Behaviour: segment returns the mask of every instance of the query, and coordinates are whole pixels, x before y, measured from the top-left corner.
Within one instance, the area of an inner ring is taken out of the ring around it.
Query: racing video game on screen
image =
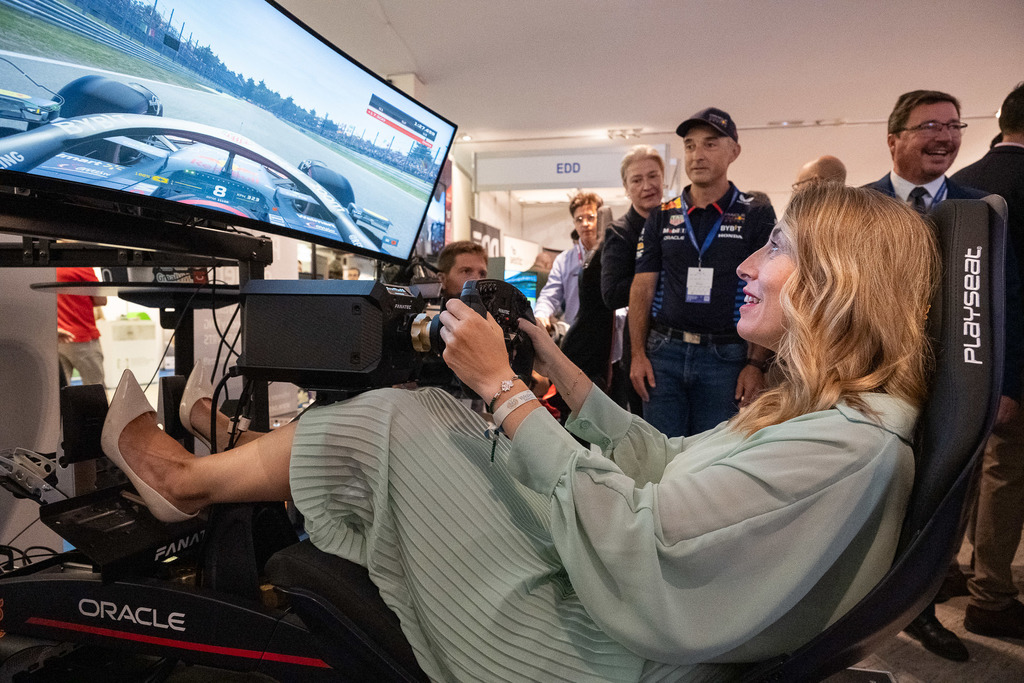
[[[124,191],[193,205],[264,222],[269,230],[330,244],[339,243],[404,260],[410,254],[455,130],[454,126],[327,46],[264,0],[0,0],[0,168]]]

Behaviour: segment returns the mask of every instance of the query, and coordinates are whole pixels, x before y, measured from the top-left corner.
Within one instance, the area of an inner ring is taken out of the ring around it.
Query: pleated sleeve
[[[627,648],[650,660],[681,664],[723,660],[776,623],[802,601],[840,558],[852,564],[849,575],[876,581],[890,564],[913,478],[913,458],[908,441],[917,413],[906,403],[881,395],[868,402],[883,417],[879,422],[845,406],[800,417],[743,438],[725,427],[687,439],[669,439],[594,390],[581,410],[566,426],[601,449],[601,454],[583,448],[543,411],[535,410],[517,430],[509,460],[514,475],[525,484],[550,498],[553,540],[575,590],[597,624]],[[866,528],[870,533],[863,552],[843,554]]]

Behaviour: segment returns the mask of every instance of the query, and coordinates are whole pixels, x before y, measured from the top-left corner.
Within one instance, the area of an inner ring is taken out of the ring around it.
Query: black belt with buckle
[[[670,338],[693,344],[727,344],[744,343],[744,341],[738,334],[719,334],[690,332],[673,328],[657,322],[652,322],[652,329]]]

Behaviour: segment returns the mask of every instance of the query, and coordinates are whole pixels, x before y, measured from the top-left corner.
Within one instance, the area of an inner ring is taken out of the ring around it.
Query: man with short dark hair
[[[960,121],[960,102],[951,95],[937,91],[918,90],[901,95],[889,118],[887,140],[893,162],[893,170],[881,179],[865,186],[902,200],[923,214],[946,198],[973,199],[983,197],[984,193],[948,180],[944,175],[955,159],[960,148],[962,131],[968,125]]]
[[[685,169],[691,182],[681,196],[650,211],[637,252],[636,271],[630,291],[628,320],[631,340],[631,381],[644,402],[644,419],[667,436],[687,436],[713,428],[756,397],[763,384],[768,350],[744,341],[736,332],[739,306],[744,303],[743,284],[736,272],[737,266],[766,243],[775,222],[774,210],[739,191],[727,176],[729,165],[740,155],[737,127],[727,112],[712,107],[698,112],[677,127],[677,134],[684,139]]]
[[[881,179],[866,186],[902,200],[923,215],[946,199],[981,199],[986,193],[948,179],[945,174],[954,161],[960,148],[962,131],[968,126],[960,120],[960,103],[954,96],[939,91],[917,90],[900,95],[889,118],[887,140],[893,162],[893,170]],[[954,661],[965,661],[970,658],[968,650],[955,633],[945,628],[937,619],[933,602],[904,630],[931,652]],[[1020,394],[1020,334],[1007,334],[1002,394],[998,420],[1005,421],[1008,415],[1015,411]],[[1019,278],[1012,248],[1007,249],[1007,292],[1018,292]],[[1007,301],[1007,328],[1015,330],[1020,329],[1020,300],[1015,296]]]
[[[466,281],[486,279],[488,261],[485,249],[480,245],[470,241],[458,241],[447,244],[438,255],[438,266],[443,298],[459,298]]]
[[[1024,639],[1024,605],[1017,599],[1018,591],[1013,581],[1012,563],[1019,544],[1024,523],[1024,415],[1018,410],[1003,423],[996,425],[986,447],[982,469],[976,510],[968,527],[968,533],[973,549],[972,574],[966,583],[970,596],[964,621],[965,630],[990,637]],[[1008,208],[1008,238],[1017,256],[1024,253],[1024,83],[1020,83],[1004,100],[998,116],[1001,138],[984,157],[953,175],[952,180],[1004,197]]]

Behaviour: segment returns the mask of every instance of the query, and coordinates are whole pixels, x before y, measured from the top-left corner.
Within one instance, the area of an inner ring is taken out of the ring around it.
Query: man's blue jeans
[[[713,428],[737,412],[735,393],[738,376],[746,362],[746,344],[742,342],[721,344],[694,344],[675,339],[652,329],[649,333],[646,350],[653,369],[656,386],[648,389],[650,398],[644,405],[643,417],[648,423],[669,436],[690,436]]]

